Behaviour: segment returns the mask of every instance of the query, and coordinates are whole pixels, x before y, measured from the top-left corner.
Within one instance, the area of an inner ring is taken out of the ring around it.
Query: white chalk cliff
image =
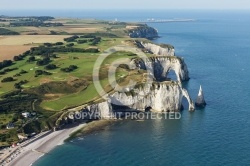
[[[86,107],[85,110],[86,111],[90,112],[95,114],[96,113],[103,119],[110,119],[108,118],[112,117],[113,113],[113,110],[110,102],[106,101],[96,104],[92,104],[92,105]]]
[[[110,96],[111,102],[117,105],[123,105],[128,107],[132,109],[133,110],[144,111],[148,108],[152,109],[152,111],[157,112],[172,112],[179,111],[181,110],[182,102],[183,97],[186,97],[189,103],[189,110],[192,111],[194,110],[194,105],[187,92],[177,81],[166,81],[166,82],[147,84],[147,83],[140,86],[136,89],[134,89],[130,90],[132,91],[120,93],[122,92],[116,92]]]
[[[120,112],[139,111],[144,112],[147,110],[151,110],[152,112],[156,112],[160,113],[165,112],[176,112],[181,110],[182,106],[182,102],[183,98],[186,98],[189,104],[189,111],[194,111],[194,105],[187,91],[188,90],[183,89],[181,85],[178,81],[166,81],[158,83],[157,82],[150,84],[147,83],[139,85],[137,87],[126,92],[116,92],[110,95],[106,101],[100,103],[94,104],[88,106],[83,108],[82,111],[88,112],[92,114],[96,114],[99,116],[96,118],[109,119],[115,117],[115,112]]]
[[[162,47],[162,46],[150,43],[145,43],[141,42],[141,45],[146,49],[151,52],[155,55],[160,56],[173,56],[175,55],[175,51],[173,47]]]
[[[163,47],[155,44],[149,43],[145,43],[134,41],[136,46],[144,51],[148,51],[154,54],[156,56],[145,59],[136,58],[131,60],[130,65],[131,69],[138,70],[147,70],[151,76],[154,80],[153,84],[148,83],[144,83],[137,85],[132,89],[130,88],[125,92],[115,92],[109,95],[106,101],[99,103],[93,104],[81,109],[85,111],[99,114],[101,118],[107,118],[105,119],[113,118],[115,112],[126,111],[143,111],[150,110],[156,112],[171,112],[180,111],[182,107],[182,102],[183,98],[186,98],[189,104],[189,111],[194,111],[194,104],[188,93],[188,91],[182,87],[182,81],[186,81],[189,80],[189,74],[187,66],[183,59],[179,57],[175,56],[175,51],[173,47],[166,45]],[[168,75],[171,70],[175,72],[177,80],[169,80]],[[203,96],[202,89],[201,91],[201,96],[197,99],[196,103],[200,103],[205,102]],[[116,51],[119,51],[119,47],[117,47]]]
[[[189,74],[187,66],[182,58],[181,58],[174,56],[156,56],[158,57],[153,57],[146,59],[135,59],[131,62],[132,64],[130,65],[134,68],[137,68],[145,70],[147,69],[154,78],[159,81],[165,78],[167,78],[169,72],[172,70],[174,71],[177,77],[177,80],[181,82],[181,81],[185,81],[189,80]],[[134,67],[133,66],[134,63]]]

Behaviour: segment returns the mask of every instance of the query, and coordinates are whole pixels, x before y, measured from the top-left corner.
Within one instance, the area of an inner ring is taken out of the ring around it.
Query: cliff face
[[[165,112],[172,112],[181,111],[183,98],[186,98],[189,104],[189,111],[194,111],[195,107],[193,102],[189,95],[187,90],[182,87],[181,82],[177,81],[166,81],[164,82],[155,82],[151,84],[146,83],[139,85],[132,89],[128,87],[126,92],[116,92],[108,96],[106,101],[86,106],[83,106],[80,110],[88,113],[90,119],[99,119],[97,118],[106,119],[112,119],[116,117],[116,112],[122,113],[134,111],[139,111],[143,112],[148,111],[160,113]],[[71,110],[76,112],[76,109]],[[87,116],[83,118],[89,118]]]
[[[155,44],[149,43],[145,43],[141,42],[141,45],[146,49],[156,55],[161,56],[173,56],[175,55],[175,51],[173,47],[169,46],[163,47]]]
[[[144,84],[136,88],[126,92],[115,92],[114,94],[110,95],[107,101],[101,103],[90,105],[83,109],[83,111],[88,112],[92,114],[98,114],[100,118],[108,119],[110,118],[114,118],[114,112],[142,111],[143,112],[147,110],[151,110],[152,112],[156,112],[160,113],[165,112],[173,112],[180,111],[182,107],[182,103],[183,97],[187,98],[189,105],[189,110],[192,111],[194,110],[194,105],[187,91],[176,81],[165,81],[167,82],[148,84]]]
[[[151,39],[159,37],[158,34],[157,30],[151,27],[145,26],[140,26],[142,27],[138,27],[131,30],[129,30],[128,35],[132,38],[144,38]]]
[[[118,105],[123,105],[127,106],[133,110],[144,111],[149,108],[154,112],[171,112],[180,111],[181,109],[183,96],[187,98],[189,103],[189,110],[192,111],[194,110],[194,106],[186,90],[182,89],[181,85],[177,82],[173,81],[168,81],[166,82],[149,84],[145,84],[137,89],[133,89],[132,92],[126,92],[122,93],[118,92],[114,93],[110,98],[112,102]]]
[[[112,107],[110,102],[106,101],[104,102],[100,102],[102,103],[95,104],[88,106],[83,110],[92,113],[90,114],[95,114],[99,116],[103,119],[110,119],[113,115],[113,111],[114,111]],[[99,118],[98,116],[97,118]]]
[[[156,82],[152,83],[153,84],[146,83],[139,85],[132,89],[128,88],[126,92],[115,92],[109,95],[106,101],[99,103],[90,105],[81,109],[86,112],[98,114],[100,118],[110,119],[115,117],[115,112],[138,111],[142,111],[142,112],[150,110],[157,113],[166,112],[171,112],[180,111],[182,107],[182,102],[183,98],[186,98],[189,104],[189,111],[194,111],[194,104],[192,100],[189,95],[187,90],[183,88],[181,82],[189,80],[189,74],[187,66],[183,59],[179,57],[175,56],[175,51],[173,46],[167,45],[158,45],[150,43],[146,43],[135,41],[135,45],[139,48],[146,52],[152,53],[156,56],[145,59],[136,58],[131,60],[130,65],[131,69],[138,70],[138,69],[147,70],[150,76],[152,76]],[[146,26],[141,26],[143,27],[138,27],[129,31],[129,36],[133,38],[153,38],[158,37],[157,31],[153,28]],[[171,81],[168,77],[171,70],[175,72],[177,79],[176,81]],[[115,51],[123,50],[125,47],[116,47]]]
[[[159,57],[152,57],[145,60],[141,59],[134,59],[132,62],[132,66],[133,64],[135,65],[134,68],[137,68],[145,70],[147,69],[149,70],[151,75],[158,81],[166,80],[169,72],[172,70],[175,72],[178,81],[185,81],[189,80],[189,73],[187,67],[187,66],[184,61],[184,60],[178,57],[172,56],[166,56],[162,57],[158,56]]]

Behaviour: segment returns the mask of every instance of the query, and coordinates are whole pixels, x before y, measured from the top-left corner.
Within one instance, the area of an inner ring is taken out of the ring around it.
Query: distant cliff
[[[158,32],[157,30],[151,27],[147,26],[140,26],[129,30],[128,33],[128,35],[132,38],[142,38],[153,39],[159,37]]]
[[[151,57],[147,59],[133,59],[131,63],[135,65],[134,68],[144,69],[143,70],[149,69],[150,74],[158,81],[167,80],[168,78],[168,73],[172,70],[175,72],[177,79],[180,82],[189,80],[189,74],[187,66],[183,59],[179,57],[173,56],[158,56],[154,57]]]
[[[163,56],[173,56],[175,55],[175,51],[173,46],[164,44],[165,45],[161,44],[163,45],[158,45],[151,43],[147,43],[141,42],[141,45],[146,49],[156,55]]]
[[[158,45],[150,42],[142,42],[138,40],[135,40],[134,43],[135,46],[141,49],[146,53],[150,53],[155,55],[158,56],[175,56],[175,50],[173,46],[168,44],[162,44]]]

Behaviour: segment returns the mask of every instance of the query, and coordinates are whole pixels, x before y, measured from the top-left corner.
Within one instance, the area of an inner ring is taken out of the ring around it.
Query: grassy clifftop
[[[100,54],[110,47],[118,45],[131,44],[131,40],[127,34],[128,29],[136,27],[141,25],[135,24],[90,20],[68,19],[54,19],[42,20],[51,23],[60,23],[63,25],[53,26],[48,27],[38,26],[28,26],[16,25],[15,27],[11,26],[8,20],[3,22],[3,17],[0,23],[5,28],[0,28],[6,30],[6,32],[14,32],[22,37],[17,44],[15,36],[7,36],[4,38],[0,38],[0,46],[6,46],[5,51],[8,46],[4,44],[4,40],[8,39],[9,43],[15,43],[11,45],[10,49],[14,47],[30,46],[28,50],[24,52],[11,55],[11,61],[2,60],[0,64],[0,134],[2,145],[6,145],[18,141],[17,134],[28,134],[51,128],[55,125],[56,120],[62,115],[65,108],[73,107],[96,100],[100,97],[93,84],[92,77],[93,67],[96,60]],[[100,75],[100,81],[106,91],[112,90],[108,82],[107,76],[110,65],[119,58],[132,58],[137,55],[127,52],[121,51],[112,54],[105,60],[101,66]],[[115,75],[120,84],[124,83],[123,78],[125,79],[132,72],[123,65],[117,68]],[[6,128],[9,123],[14,123],[14,129],[8,131]],[[26,118],[22,116],[23,112],[33,113],[30,117]],[[135,72],[132,76],[136,76]],[[66,36],[61,35],[66,33]],[[138,79],[138,76],[133,79]]]

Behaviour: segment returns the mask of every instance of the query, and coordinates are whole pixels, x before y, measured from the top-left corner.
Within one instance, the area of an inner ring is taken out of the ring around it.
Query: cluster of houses
[[[28,112],[23,112],[22,115],[24,118],[28,118],[32,116],[35,116],[36,114],[36,112],[30,112],[32,113]],[[15,127],[14,123],[10,122],[6,125],[6,129],[13,129]]]

